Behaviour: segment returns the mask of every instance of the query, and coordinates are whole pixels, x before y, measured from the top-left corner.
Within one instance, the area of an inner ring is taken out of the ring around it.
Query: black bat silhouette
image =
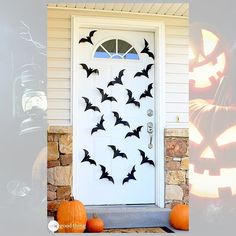
[[[146,39],[144,39],[145,45],[144,49],[140,52],[142,53],[146,53],[149,57],[153,58],[153,61],[155,59],[154,56],[155,55],[151,52],[150,51],[148,41],[147,43]]]
[[[148,78],[149,78],[149,77],[148,73],[151,68],[154,64],[149,64],[146,66],[146,70],[145,68],[140,71],[142,72],[138,72],[134,75],[134,79],[136,77],[144,76]]]
[[[114,185],[114,180],[110,175],[109,177],[109,173],[105,170],[107,169],[102,165],[100,165],[102,173],[102,174],[100,178],[101,179],[105,178],[112,182]]]
[[[116,119],[115,126],[119,124],[124,124],[122,125],[130,127],[129,123],[128,122],[123,120],[119,115],[118,112],[113,111],[113,113]]]
[[[155,166],[154,162],[147,157],[144,151],[143,151],[139,149],[138,149],[140,153],[141,157],[142,155],[142,160],[140,164],[141,165],[145,163],[147,163],[154,166],[155,168]]]
[[[126,178],[124,178],[122,184],[127,183],[125,182],[129,182],[129,180],[133,180],[131,179],[136,180],[135,176],[134,175],[135,171],[136,173],[135,166],[136,165],[134,165],[130,173],[128,173]]]
[[[96,127],[91,130],[91,135],[95,132],[97,132],[99,130],[105,130],[104,125],[103,127],[103,122],[106,120],[103,119],[104,115],[102,115],[99,123],[96,124]]]
[[[137,136],[135,137],[140,138],[140,136],[139,135],[141,130],[143,126],[141,126],[137,127],[137,128],[132,131],[134,132],[128,132],[125,137],[125,138],[133,136]]]
[[[92,166],[92,164],[97,165],[95,161],[92,159],[91,158],[88,151],[85,149],[83,149],[85,153],[85,155],[82,161],[81,160],[81,164],[83,162],[89,162]]]
[[[104,90],[100,88],[97,88],[102,96],[101,102],[103,102],[107,100],[112,101],[110,102],[114,101],[117,102],[117,101],[114,97],[110,96],[107,95],[109,94],[104,93]]]
[[[95,73],[93,74],[98,74],[99,76],[99,70],[97,69],[87,68],[89,67],[85,64],[83,63],[79,64],[81,65],[84,70],[85,70],[87,74],[87,79],[91,74]]]
[[[119,84],[123,85],[123,84],[121,79],[124,74],[125,69],[124,69],[120,71],[117,77],[115,77],[114,81],[109,82],[107,86],[107,87],[112,86],[116,85],[114,84]]]
[[[90,103],[89,99],[85,97],[81,97],[85,100],[86,106],[86,107],[84,111],[86,111],[90,109],[94,111],[96,111],[100,112],[100,110],[97,106],[93,106],[92,103]]]
[[[88,42],[89,43],[93,45],[93,43],[91,39],[92,38],[94,34],[97,30],[94,30],[89,33],[89,34],[90,35],[85,38],[81,38],[79,42],[80,43]]]
[[[112,145],[108,145],[108,147],[109,147],[113,150],[114,154],[113,155],[113,159],[117,157],[118,156],[122,156],[120,157],[124,158],[128,159],[126,154],[121,152],[120,150],[115,147],[117,146]]]
[[[151,83],[150,85],[149,83],[147,90],[144,91],[141,95],[139,99],[147,97],[152,97],[151,90],[153,87],[153,83]]]
[[[126,89],[128,93],[128,97],[129,97],[127,102],[125,103],[127,104],[131,104],[132,102],[135,106],[140,107],[140,103],[134,99],[135,98],[131,96],[133,96],[131,91],[128,89]]]

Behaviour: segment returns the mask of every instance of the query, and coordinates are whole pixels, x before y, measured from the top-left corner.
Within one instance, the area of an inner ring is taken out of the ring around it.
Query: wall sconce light
[[[41,78],[38,78],[41,74],[40,68],[34,64],[27,64],[21,67],[20,75],[15,79],[13,97],[13,113],[14,117],[18,119],[20,123],[20,129],[19,134],[21,135],[37,131],[41,129],[45,125],[46,119],[47,103],[47,99],[45,91],[46,87],[43,78],[43,74]]]

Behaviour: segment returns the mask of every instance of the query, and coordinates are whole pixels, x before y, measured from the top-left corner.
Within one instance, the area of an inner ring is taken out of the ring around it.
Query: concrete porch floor
[[[138,228],[122,229],[108,229],[104,230],[103,234],[104,233],[174,233],[174,231],[170,231],[169,228],[159,227],[155,227],[157,228]]]
[[[151,227],[153,231],[155,227],[156,229],[160,227],[166,227],[173,230],[169,224],[169,217],[170,209],[166,208],[160,208],[154,205],[117,205],[115,206],[86,206],[86,209],[88,217],[92,217],[92,214],[95,213],[102,218],[105,224],[106,231],[110,229],[115,230],[122,229],[120,230],[133,229],[135,233],[136,228],[143,228],[142,230],[144,231]]]

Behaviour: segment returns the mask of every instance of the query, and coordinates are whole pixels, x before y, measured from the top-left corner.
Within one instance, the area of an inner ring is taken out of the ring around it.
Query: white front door
[[[158,165],[155,160],[155,110],[154,106],[155,96],[155,81],[159,79],[155,77],[155,60],[159,59],[154,57],[155,34],[151,32],[132,31],[95,28],[79,28],[77,32],[79,39],[74,49],[74,60],[77,73],[74,79],[76,85],[73,106],[77,108],[73,115],[74,135],[74,157],[73,190],[75,197],[87,205],[120,204],[150,204],[155,203],[156,185],[156,169]]]

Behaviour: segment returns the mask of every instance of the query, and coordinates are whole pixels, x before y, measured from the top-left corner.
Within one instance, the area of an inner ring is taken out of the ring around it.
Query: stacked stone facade
[[[47,180],[48,184],[47,194],[48,200],[48,216],[55,216],[59,205],[61,201],[69,199],[72,189],[72,127],[64,127],[52,126],[48,128],[48,160],[47,164],[48,172],[48,176]],[[188,203],[189,199],[189,195],[188,166],[189,162],[188,145],[188,129],[166,129],[165,132],[165,207],[171,207],[175,204],[181,202]]]
[[[48,157],[47,164],[48,172],[47,181],[48,187],[47,191],[48,205],[48,216],[55,216],[59,205],[61,201],[65,200],[69,200],[71,194],[72,178],[72,132],[70,127],[50,127],[48,130]]]
[[[188,176],[189,162],[189,146],[188,133],[188,129],[166,129],[165,132],[165,206],[171,208],[177,203],[189,203],[189,180]]]

